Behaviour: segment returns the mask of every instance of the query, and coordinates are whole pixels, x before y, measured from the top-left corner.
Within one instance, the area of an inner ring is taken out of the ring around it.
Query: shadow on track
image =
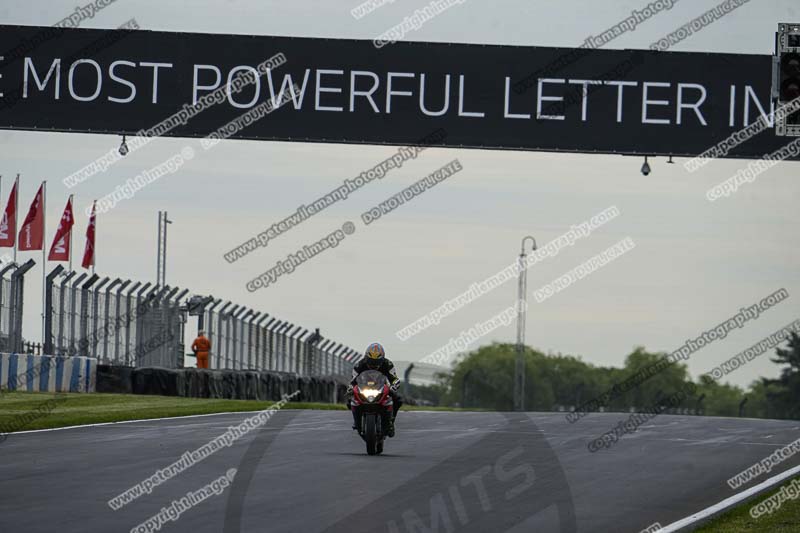
[[[574,505],[570,488],[556,455],[542,433],[527,415],[518,413],[499,413],[508,423],[487,435],[408,481],[371,501],[325,529],[325,533],[352,532],[354,524],[369,516],[371,521],[382,523],[377,529],[391,533],[436,530],[440,528],[445,531],[503,532],[524,523],[527,531],[533,526],[538,531],[574,533],[577,529]],[[245,452],[229,494],[223,533],[240,533],[245,499],[254,471],[279,433],[297,413],[279,413],[271,427],[272,431],[260,431]],[[359,456],[363,454],[340,453],[331,455]],[[377,466],[384,457],[371,458]]]

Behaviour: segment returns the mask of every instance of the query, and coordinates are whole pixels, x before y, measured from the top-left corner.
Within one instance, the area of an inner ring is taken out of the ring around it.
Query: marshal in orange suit
[[[211,343],[208,338],[204,336],[205,331],[200,330],[197,337],[192,344],[192,351],[195,353],[197,361],[197,368],[209,369],[208,364],[209,352],[211,347]]]

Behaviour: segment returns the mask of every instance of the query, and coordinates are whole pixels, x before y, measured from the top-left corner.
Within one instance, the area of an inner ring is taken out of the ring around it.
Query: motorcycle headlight
[[[380,392],[378,389],[370,388],[360,389],[360,394],[368,401],[373,401],[378,396]]]

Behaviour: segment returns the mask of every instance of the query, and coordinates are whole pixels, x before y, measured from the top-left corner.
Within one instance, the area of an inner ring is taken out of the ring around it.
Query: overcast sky
[[[221,254],[395,152],[396,148],[228,140],[101,216],[98,223],[98,274],[154,281],[157,210],[170,211],[168,283],[243,304],[310,328],[320,327],[323,334],[360,350],[379,340],[394,360],[417,360],[515,302],[516,281],[508,283],[404,343],[394,336],[397,330],[515,260],[522,236],[532,234],[543,244],[609,206],[617,206],[622,214],[585,240],[532,268],[527,276],[530,293],[623,238],[631,236],[637,247],[611,264],[539,305],[531,298],[527,324],[527,343],[542,350],[579,356],[597,365],[619,365],[637,344],[653,351],[670,351],[781,287],[790,291],[790,299],[690,358],[689,367],[695,377],[799,317],[800,253],[798,246],[800,163],[781,163],[733,196],[709,204],[704,192],[737,172],[743,162],[717,160],[695,174],[656,158],[650,177],[640,175],[641,159],[625,157],[443,149],[429,149],[386,179],[372,183],[232,266]],[[397,0],[356,21],[349,12],[358,1],[271,0],[193,1],[118,0],[81,27],[114,28],[133,17],[143,29],[222,33],[372,39],[427,3],[422,0]],[[646,1],[506,0],[499,2],[468,0],[427,23],[408,40],[574,47],[647,5]],[[69,191],[60,180],[120,143],[115,136],[0,131],[0,170],[4,203],[14,174],[22,174],[20,222],[41,179],[48,179],[48,247]],[[248,293],[245,283],[299,248],[318,239],[456,157],[465,169],[400,209],[356,233],[265,290]],[[777,23],[800,20],[797,0],[754,0],[674,48],[679,51],[771,54]],[[183,139],[161,139],[76,188],[76,265],[82,252],[86,205],[146,169],[164,161],[187,143]],[[685,0],[614,41],[607,48],[642,48],[717,4],[716,0]],[[0,6],[0,23],[49,26],[75,10],[76,0],[4,0]],[[28,275],[25,337],[40,340],[39,304],[41,270],[39,266]],[[777,376],[778,368],[763,357],[728,377],[741,386],[760,376]],[[514,342],[516,329],[513,323],[480,340]]]

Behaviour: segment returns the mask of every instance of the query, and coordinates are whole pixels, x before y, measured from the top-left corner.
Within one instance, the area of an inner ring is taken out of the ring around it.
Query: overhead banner
[[[95,30],[0,25],[0,128],[158,136],[230,138],[291,141],[411,145],[437,130],[444,131],[442,144],[449,147],[688,156],[699,154],[764,116],[771,125],[771,56],[748,55],[402,42],[376,48],[372,41],[115,30]],[[790,139],[775,136],[772,128],[732,144],[725,157],[759,158],[786,145]]]

